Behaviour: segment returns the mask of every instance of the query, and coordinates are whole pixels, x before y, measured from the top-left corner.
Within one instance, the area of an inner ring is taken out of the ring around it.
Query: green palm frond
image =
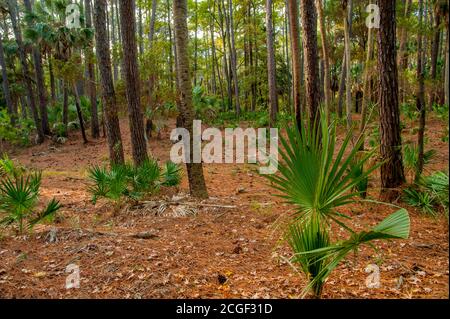
[[[170,161],[169,161],[165,163],[165,166],[162,175],[162,184],[165,186],[174,186],[178,185],[181,181],[181,167],[178,165]]]
[[[375,240],[398,239],[406,239],[409,237],[410,227],[410,220],[408,212],[404,209],[400,209],[386,218],[371,230],[353,234],[349,239],[327,247],[312,250],[304,252],[297,252],[297,255],[310,258],[316,258],[317,263],[327,262],[321,267],[321,271],[313,278],[303,292],[303,295],[320,283],[325,281],[330,274],[348,254],[348,253],[357,249],[362,244]]]
[[[368,152],[359,158],[357,156],[362,140],[359,141],[350,149],[352,133],[348,131],[340,147],[336,146],[336,123],[327,124],[326,120],[321,120],[319,129],[312,128],[308,125],[303,125],[299,132],[296,126],[286,127],[287,137],[280,138],[283,147],[280,153],[282,160],[278,164],[279,174],[265,176],[273,183],[273,187],[283,192],[281,196],[291,203],[297,206],[297,214],[299,218],[308,217],[316,213],[324,217],[336,217],[335,208],[352,202],[354,197],[361,192],[353,189],[359,184],[365,181],[373,170],[379,167],[381,163],[374,166],[361,173],[360,170],[362,166],[373,154],[375,150]],[[356,161],[360,165],[353,165]]]

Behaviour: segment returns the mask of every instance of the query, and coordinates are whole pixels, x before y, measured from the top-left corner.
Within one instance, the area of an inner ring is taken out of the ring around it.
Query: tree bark
[[[106,0],[95,0],[94,17],[94,22],[96,33],[96,49],[100,75],[100,79],[103,102],[103,111],[109,150],[111,164],[123,164],[124,162],[123,144],[122,143],[114,89],[111,68],[110,50],[105,22],[106,18],[106,8],[107,4]]]
[[[344,33],[345,47],[346,75],[346,117],[347,129],[350,130],[352,126],[352,96],[351,73],[351,52],[350,33],[352,13],[352,0],[343,0],[342,3],[342,7],[344,14]]]
[[[4,54],[3,45],[3,40],[1,35],[0,37],[0,66],[2,70],[2,81],[3,93],[4,97],[7,107],[8,112],[10,116],[10,120],[12,125],[15,125],[16,120],[17,116],[17,111],[15,111],[15,108],[12,101],[9,86],[9,82],[7,74],[6,65]]]
[[[298,7],[297,0],[288,0],[289,19],[291,47],[292,65],[292,70],[293,80],[292,84],[293,88],[293,96],[295,117],[298,125],[302,124],[301,123],[301,64],[302,66],[301,59],[300,45],[299,32],[299,26]]]
[[[18,47],[19,56],[22,68],[23,75],[26,89],[27,93],[27,101],[31,111],[36,127],[37,133],[37,137],[36,142],[39,144],[43,142],[45,137],[38,111],[35,102],[34,92],[29,72],[29,69],[22,38],[21,30],[17,20],[17,0],[7,0],[7,3],[10,14],[11,22]]]
[[[418,181],[422,173],[424,164],[424,144],[425,122],[426,111],[425,102],[425,92],[424,75],[425,63],[423,45],[423,39],[422,30],[423,26],[422,22],[423,18],[423,0],[419,0],[419,25],[417,42],[417,72],[418,86],[416,96],[416,107],[419,114],[418,142],[418,158],[417,165],[415,173],[415,181]]]
[[[190,132],[190,146],[193,146],[193,124],[194,114],[192,98],[192,90],[189,66],[188,37],[187,18],[187,0],[174,0],[173,6],[174,27],[178,61],[177,73],[178,81],[178,91],[177,104],[180,112],[182,124]],[[203,174],[203,170],[202,163],[193,163],[192,158],[192,151],[191,153],[191,162],[186,164],[191,195],[200,198],[207,198],[208,196],[205,182]]]
[[[97,103],[97,97],[95,77],[95,71],[93,61],[93,52],[91,47],[89,46],[86,51],[87,68],[88,82],[88,92],[90,101],[91,119],[91,136],[94,138],[98,138],[100,135],[98,114]],[[84,0],[85,10],[86,28],[92,28],[91,5],[90,0]]]
[[[331,88],[330,75],[329,56],[329,52],[326,34],[325,21],[324,14],[323,16],[322,0],[316,0],[316,5],[318,14],[321,37],[322,49],[324,68],[323,72],[324,74],[324,91],[326,114],[329,119],[331,108]]]
[[[305,62],[306,72],[306,106],[310,123],[310,125],[314,125],[319,119],[318,103],[320,98],[319,95],[319,78],[317,44],[317,20],[316,9],[313,1],[309,0],[301,0],[301,4],[302,12],[301,16],[304,33],[303,41],[304,45]]]
[[[399,188],[405,180],[402,159],[401,136],[398,94],[398,79],[396,59],[396,23],[395,0],[379,1],[380,15],[380,28],[378,34],[378,53],[379,87],[380,127],[381,142],[380,149],[381,160],[383,161],[381,168],[381,199],[388,201],[393,201],[399,194]]]
[[[267,52],[268,81],[269,98],[270,116],[270,123],[271,127],[275,127],[276,123],[276,119],[278,110],[278,98],[276,80],[276,65],[274,47],[273,20],[272,22],[272,0],[266,0],[266,30]]]
[[[237,70],[237,61],[235,43],[234,26],[233,11],[233,7],[232,0],[228,0],[229,10],[229,29],[230,35],[229,33],[231,44],[231,50],[230,54],[231,58],[231,69],[233,77],[235,96],[235,103],[236,115],[239,116],[241,111],[239,93],[239,84]]]
[[[121,32],[124,49],[123,54],[123,63],[126,87],[126,93],[128,108],[133,160],[136,166],[140,165],[148,158],[144,127],[143,117],[140,100],[140,79],[137,60],[136,27],[135,22],[135,0],[119,0],[119,5],[121,21],[127,21],[122,24]]]

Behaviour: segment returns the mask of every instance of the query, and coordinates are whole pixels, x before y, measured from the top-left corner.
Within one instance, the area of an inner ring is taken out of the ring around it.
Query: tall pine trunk
[[[425,100],[425,87],[424,80],[425,60],[423,46],[423,37],[422,30],[423,26],[422,22],[423,18],[423,0],[419,0],[419,25],[417,42],[417,74],[418,84],[416,96],[416,107],[419,114],[418,144],[418,158],[417,165],[415,173],[415,181],[418,181],[422,173],[424,164],[424,144],[425,122],[426,113]]]
[[[318,14],[321,37],[322,50],[323,58],[323,62],[324,70],[323,68],[324,78],[324,90],[325,104],[326,114],[328,118],[331,110],[331,86],[330,77],[329,54],[329,50],[327,40],[324,15],[323,13],[322,0],[316,0],[316,5]]]
[[[299,24],[298,9],[297,0],[288,0],[288,4],[290,33],[291,46],[292,68],[293,82],[292,80],[293,92],[293,97],[295,117],[298,125],[302,124],[301,123],[301,78],[302,68],[300,47],[299,28]]]
[[[111,68],[111,63],[110,50],[106,27],[105,23],[106,19],[106,12],[107,4],[106,0],[95,0],[94,17],[94,22],[96,33],[95,37],[96,41],[96,50],[100,74],[100,79],[103,102],[103,112],[111,164],[120,164],[124,163],[124,155],[116,103],[116,99],[114,89]]]
[[[378,33],[378,52],[379,96],[378,100],[380,111],[380,132],[381,138],[380,153],[383,163],[381,166],[381,199],[388,201],[395,200],[400,193],[398,188],[402,185],[405,180],[402,159],[400,116],[398,96],[398,79],[396,57],[396,15],[395,0],[385,0],[379,2],[380,14],[380,27]]]
[[[88,47],[86,51],[87,68],[88,80],[88,90],[91,107],[91,136],[94,138],[98,138],[100,134],[97,104],[97,98],[95,72],[93,61],[93,52],[91,47]],[[91,5],[90,0],[84,0],[85,10],[86,28],[92,28]]]
[[[119,4],[121,21],[126,21],[121,28],[122,39],[124,48],[123,53],[123,63],[125,79],[130,131],[133,160],[135,165],[139,165],[148,158],[147,151],[147,147],[145,137],[143,117],[140,100],[140,79],[137,60],[136,26],[135,23],[135,0],[119,0]]]
[[[318,121],[319,117],[318,103],[320,98],[319,89],[318,51],[317,46],[317,16],[314,1],[308,0],[301,0],[301,6],[302,12],[301,16],[304,33],[303,41],[304,45],[306,76],[306,107],[309,119],[311,125]]]
[[[274,46],[273,22],[272,19],[272,0],[266,0],[266,29],[267,57],[268,79],[269,100],[270,114],[270,123],[271,127],[275,127],[277,114],[278,110],[278,98],[276,82],[276,66]]]
[[[190,145],[192,150],[193,142],[193,127],[194,113],[192,97],[192,90],[190,74],[188,43],[187,12],[187,0],[177,0],[173,2],[174,27],[178,61],[177,63],[178,93],[177,102],[181,117],[182,124],[190,133]],[[193,163],[192,158],[192,151],[191,154],[190,163],[186,163],[190,190],[191,195],[196,197],[203,198],[208,197],[206,186],[203,174],[203,168],[202,163]]]

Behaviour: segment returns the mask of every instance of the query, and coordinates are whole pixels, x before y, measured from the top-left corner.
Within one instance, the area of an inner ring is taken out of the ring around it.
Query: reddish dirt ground
[[[271,196],[274,192],[250,165],[205,165],[205,174],[210,197],[205,204],[236,206],[232,208],[199,206],[197,215],[184,217],[159,216],[143,211],[124,211],[114,214],[111,203],[101,202],[94,206],[90,201],[86,173],[88,165],[107,163],[108,155],[104,139],[83,144],[74,132],[65,145],[55,145],[49,141],[44,144],[10,152],[10,156],[28,167],[44,170],[41,197],[44,202],[55,196],[64,205],[55,224],[38,225],[31,235],[25,237],[15,236],[3,229],[0,241],[0,297],[5,298],[298,298],[307,281],[304,276],[295,272],[285,260],[290,254],[289,248],[280,240],[283,222],[294,208]],[[333,272],[324,288],[323,298],[449,298],[448,220],[444,217],[425,217],[416,210],[399,202],[411,213],[411,234],[408,240],[375,242],[378,252],[365,246],[354,256],[350,256]],[[352,225],[357,229],[374,225],[395,210],[387,206],[365,203],[345,207],[341,210],[352,216]],[[439,152],[426,169],[430,171],[448,168],[448,144],[439,140],[444,128],[441,120],[433,119],[427,123],[428,146]],[[162,140],[153,139],[148,143],[152,155],[162,161],[168,160],[171,144],[166,131]],[[80,267],[81,282],[79,289],[66,289],[66,266],[74,263]],[[380,266],[381,288],[366,288],[366,266],[374,263]],[[127,122],[122,120],[121,126],[127,157],[131,154]],[[372,176],[370,196],[377,197],[378,175]],[[179,189],[169,193],[186,193],[188,189],[185,176]],[[49,242],[49,232],[56,228],[56,242]],[[150,233],[150,238],[135,238],[142,232]],[[221,283],[218,278],[227,280]]]

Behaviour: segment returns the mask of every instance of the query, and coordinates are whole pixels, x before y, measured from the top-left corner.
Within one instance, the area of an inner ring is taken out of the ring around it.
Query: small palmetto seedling
[[[39,190],[41,183],[41,172],[36,172],[28,175],[23,174],[16,176],[9,174],[5,176],[0,182],[0,213],[5,216],[0,220],[0,224],[7,225],[17,223],[18,229],[18,233],[22,234],[25,228],[31,230],[36,224],[46,220],[50,220],[59,209],[61,207],[58,201],[52,199],[45,209],[40,212],[34,211],[39,199]]]
[[[88,190],[92,195],[92,202],[95,204],[98,198],[105,198],[114,201],[119,207],[123,200],[127,198],[135,200],[139,200],[146,195],[151,195],[159,191],[160,185],[171,186],[177,185],[180,181],[180,168],[175,164],[167,162],[165,165],[165,169],[161,174],[161,169],[158,165],[157,161],[153,159],[148,159],[136,168],[132,164],[115,165],[108,169],[106,167],[94,166],[88,169],[89,179],[93,182]]]
[[[170,161],[169,161],[165,163],[165,165],[164,169],[162,173],[162,185],[167,186],[176,186],[180,184],[181,180],[181,167],[178,165]]]
[[[436,213],[435,208],[435,203],[436,205],[435,199],[430,193],[426,192],[411,187],[403,190],[404,194],[404,198],[405,202],[412,206],[417,207],[421,209],[423,213],[435,216]]]
[[[336,211],[336,208],[356,202],[358,197],[365,189],[359,185],[366,183],[370,173],[381,165],[380,163],[363,170],[364,165],[377,149],[363,154],[358,154],[362,141],[362,138],[351,147],[352,131],[348,132],[340,146],[336,146],[336,122],[328,124],[325,116],[321,116],[321,121],[316,125],[300,125],[300,131],[294,126],[286,128],[287,137],[280,137],[283,148],[279,151],[282,159],[278,164],[279,174],[266,176],[272,183],[272,187],[282,192],[280,196],[296,207],[293,223],[289,228],[287,234],[287,239],[294,252],[291,262],[299,265],[301,270],[306,274],[310,282],[303,293],[312,289],[315,296],[319,297],[326,279],[331,272],[346,255],[349,251],[354,250],[361,244],[376,239],[399,238],[406,238],[409,230],[409,216],[405,210],[401,210],[393,214],[371,231],[367,232],[356,233],[344,222],[352,217]],[[331,244],[328,233],[332,222],[349,232],[350,239]]]

